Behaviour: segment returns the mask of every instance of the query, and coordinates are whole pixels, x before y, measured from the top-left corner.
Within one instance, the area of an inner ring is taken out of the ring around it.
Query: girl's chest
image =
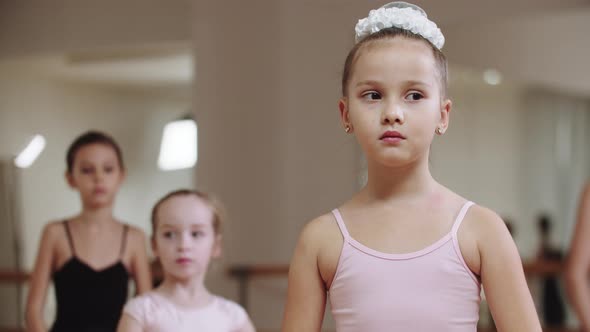
[[[228,332],[234,329],[229,319],[209,310],[205,310],[208,312],[184,312],[162,311],[154,314],[153,320],[148,325],[147,332],[167,332],[171,331],[180,332],[196,332],[200,331],[215,332]]]
[[[347,216],[343,215],[344,222],[351,238],[364,245],[380,252],[394,254],[400,254],[418,251],[440,240],[450,233],[453,223],[453,215],[444,210],[423,208],[410,208],[406,209],[396,209],[396,211],[380,210],[351,213]]]

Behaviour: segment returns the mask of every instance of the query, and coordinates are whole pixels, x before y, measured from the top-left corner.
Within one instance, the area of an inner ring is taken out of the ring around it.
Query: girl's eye
[[[114,169],[114,167],[112,167],[108,166],[110,167],[105,167],[104,170],[106,173],[112,173]]]
[[[92,172],[94,170],[91,168],[82,168],[81,171],[83,174],[87,174]]]
[[[362,95],[363,99],[368,100],[379,100],[381,99],[381,95],[377,92],[373,91],[368,91],[370,92],[367,92]]]
[[[166,238],[170,239],[174,237],[174,233],[170,231],[167,231],[163,233],[163,236]]]
[[[412,101],[417,101],[422,99],[425,97],[420,93],[416,92],[412,92],[406,96],[406,99]]]
[[[196,238],[199,237],[203,236],[205,234],[201,231],[193,231],[191,234],[192,236]]]

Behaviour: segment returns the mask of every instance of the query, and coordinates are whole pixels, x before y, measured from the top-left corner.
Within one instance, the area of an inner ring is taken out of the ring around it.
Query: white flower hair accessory
[[[386,28],[395,27],[406,30],[423,37],[432,43],[437,49],[441,50],[444,44],[445,39],[441,31],[436,24],[428,19],[427,15],[423,9],[415,5],[401,1],[387,4],[377,9],[370,11],[368,17],[359,20],[355,28],[357,42],[369,35]]]

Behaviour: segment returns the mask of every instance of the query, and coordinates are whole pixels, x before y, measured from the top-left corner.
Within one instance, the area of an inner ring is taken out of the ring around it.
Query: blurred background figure
[[[541,278],[542,285],[541,292],[541,314],[544,322],[547,327],[560,327],[564,325],[566,316],[565,307],[559,284],[559,278],[555,275],[546,275]],[[563,252],[555,247],[551,244],[551,238],[552,224],[551,219],[548,214],[544,213],[538,216],[537,220],[537,224],[540,240],[537,256],[537,260],[541,263],[561,262],[563,258]]]
[[[538,216],[537,221],[537,228],[539,233],[540,241],[537,256],[538,259],[543,260],[562,260],[563,256],[563,252],[559,249],[555,248],[551,243],[551,235],[553,224],[548,214],[543,213]]]
[[[115,330],[127,298],[130,279],[134,282],[137,292],[142,293],[152,288],[146,249],[146,239],[142,231],[119,221],[113,214],[115,199],[126,174],[121,149],[112,137],[101,132],[91,131],[78,136],[66,153],[66,179],[70,187],[79,193],[82,209],[77,215],[63,218],[45,225],[39,246],[38,253],[31,278],[26,310],[27,332],[47,332],[43,316],[44,308],[48,290],[52,281],[56,290],[57,314],[50,332],[83,331],[107,332]]]

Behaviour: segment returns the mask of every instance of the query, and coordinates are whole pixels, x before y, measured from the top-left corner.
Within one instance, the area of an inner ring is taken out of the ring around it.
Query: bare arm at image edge
[[[581,325],[582,331],[590,331],[590,290],[588,278],[588,273],[590,266],[590,185],[587,185],[581,197],[579,204],[577,221],[567,262],[566,269],[566,287],[570,301]]]

